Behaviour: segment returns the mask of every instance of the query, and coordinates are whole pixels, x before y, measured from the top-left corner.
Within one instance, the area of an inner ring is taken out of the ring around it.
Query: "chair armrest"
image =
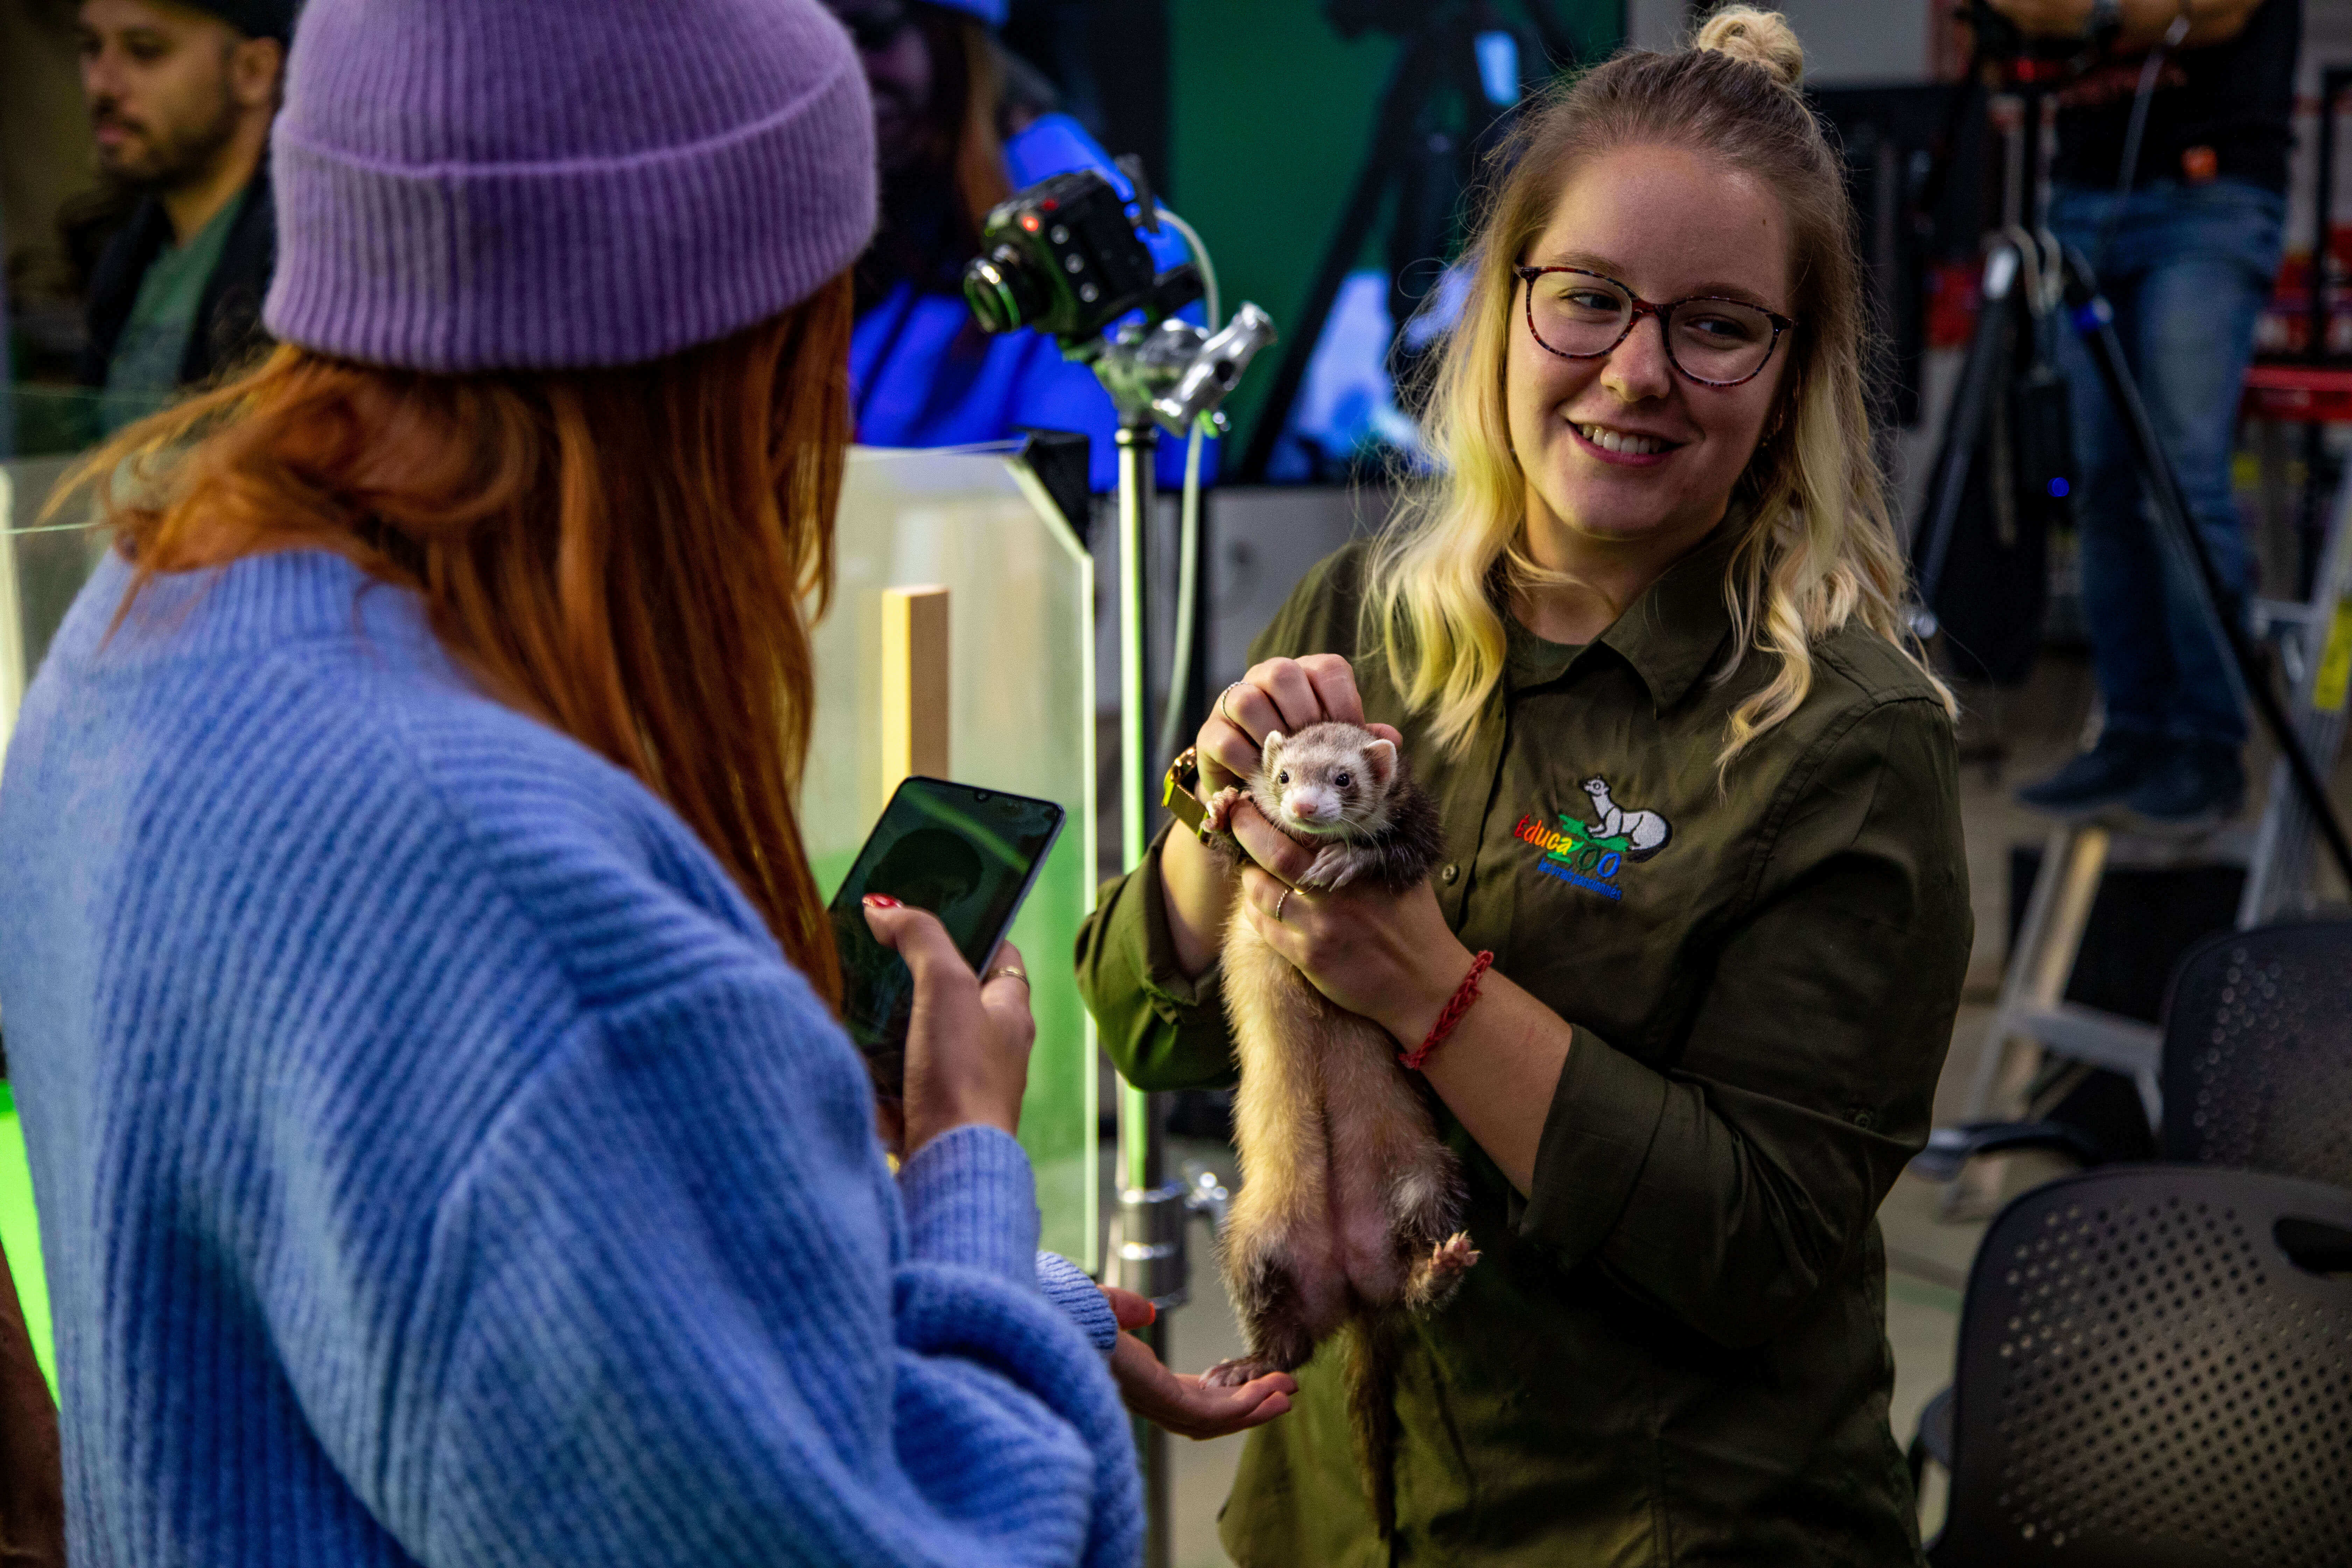
[[[2083,1131],[2061,1122],[2043,1121],[2016,1122],[1984,1121],[1933,1130],[1926,1148],[1909,1163],[1910,1172],[1927,1180],[1945,1183],[1956,1178],[1970,1159],[1984,1154],[2027,1149],[2043,1149],[2064,1154],[2086,1167],[2103,1163],[2105,1155],[2095,1142]]]

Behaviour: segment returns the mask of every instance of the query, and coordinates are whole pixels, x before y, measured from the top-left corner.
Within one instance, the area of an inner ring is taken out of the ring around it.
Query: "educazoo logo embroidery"
[[[1618,901],[1624,895],[1617,879],[1625,863],[1644,861],[1665,848],[1672,839],[1673,826],[1661,814],[1646,810],[1627,810],[1614,804],[1605,779],[1595,775],[1582,784],[1597,819],[1589,823],[1565,813],[1557,814],[1557,826],[1547,825],[1531,815],[1522,816],[1515,829],[1516,836],[1545,852],[1537,868],[1559,879]]]

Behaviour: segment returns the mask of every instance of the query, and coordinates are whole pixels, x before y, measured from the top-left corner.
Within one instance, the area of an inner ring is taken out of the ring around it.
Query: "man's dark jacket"
[[[199,384],[264,340],[259,315],[276,259],[276,228],[266,156],[241,195],[222,256],[201,297],[194,330],[190,332],[177,378],[183,386]],[[100,253],[86,313],[87,338],[77,371],[85,385],[101,386],[149,267],[174,237],[167,216],[158,199],[142,200],[127,223]]]

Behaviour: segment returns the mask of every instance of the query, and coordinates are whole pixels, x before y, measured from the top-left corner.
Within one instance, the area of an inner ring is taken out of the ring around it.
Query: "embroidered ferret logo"
[[[1645,861],[1667,847],[1674,833],[1669,820],[1654,811],[1623,809],[1613,801],[1606,780],[1595,775],[1582,783],[1597,819],[1590,824],[1565,813],[1557,814],[1557,826],[1544,824],[1532,816],[1523,816],[1514,830],[1517,837],[1545,852],[1537,867],[1549,875],[1618,901],[1623,895],[1616,878],[1626,863]]]

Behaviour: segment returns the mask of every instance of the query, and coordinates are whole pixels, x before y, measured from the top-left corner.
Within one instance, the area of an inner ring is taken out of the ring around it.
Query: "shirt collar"
[[[1507,607],[1503,617],[1507,639],[1507,675],[1511,690],[1523,690],[1548,684],[1563,677],[1585,646],[1557,643],[1546,640],[1526,627]]]
[[[1715,664],[1732,628],[1724,590],[1731,558],[1747,528],[1746,510],[1736,503],[1719,525],[1700,545],[1668,569],[1597,640],[1630,663],[1647,687],[1655,710],[1662,713],[1676,706],[1700,677]]]

